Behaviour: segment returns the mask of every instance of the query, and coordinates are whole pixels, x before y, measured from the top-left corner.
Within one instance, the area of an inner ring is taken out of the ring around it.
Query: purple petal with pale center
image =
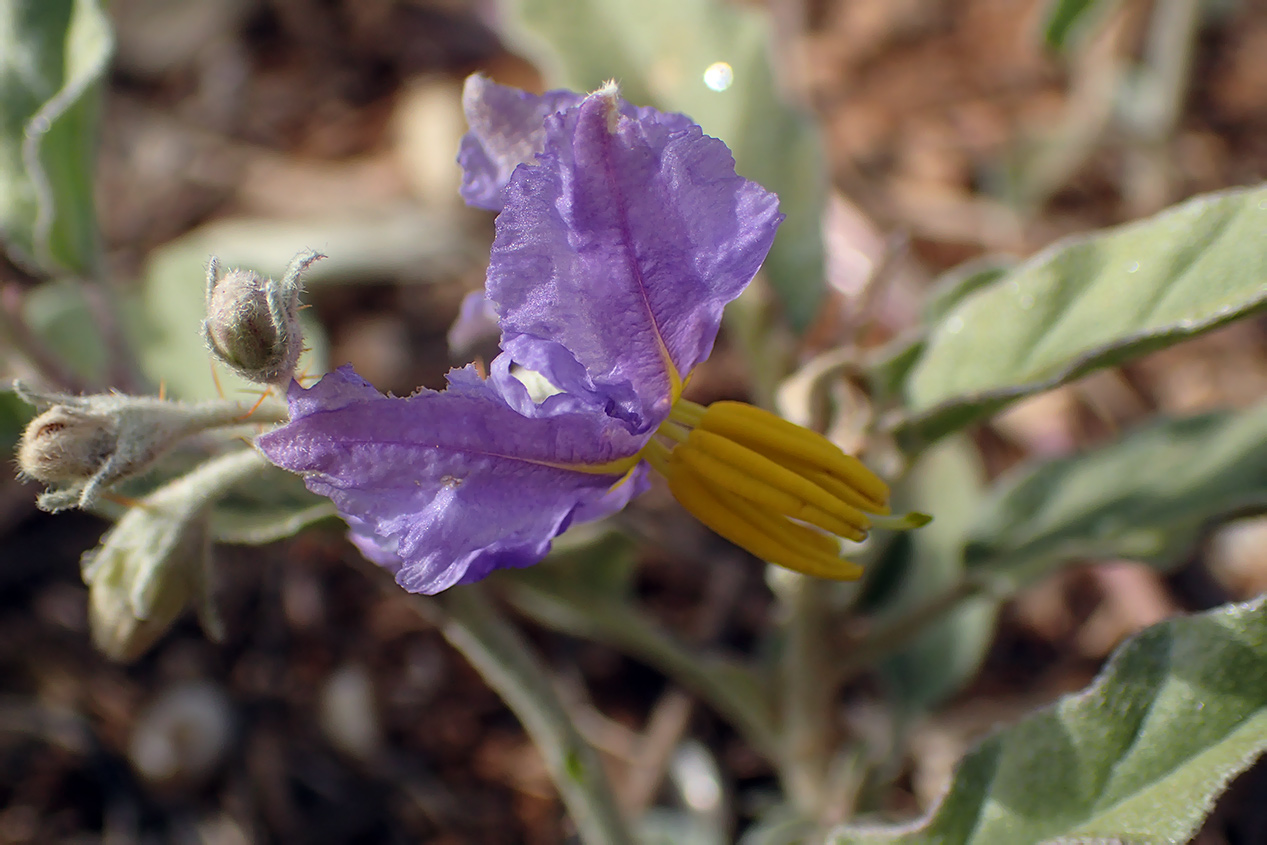
[[[395,570],[398,583],[412,592],[436,593],[455,584],[478,580],[498,568],[531,566],[548,552],[552,539],[578,519],[594,519],[619,509],[644,486],[640,476],[612,489],[619,476],[580,472],[561,465],[604,463],[634,454],[644,440],[630,436],[626,428],[602,413],[554,413],[564,402],[528,405],[529,417],[511,407],[492,381],[483,381],[470,367],[451,373],[448,391],[424,391],[407,398],[387,398],[345,366],[307,390],[293,384],[290,396],[292,422],[257,438],[257,446],[274,464],[303,475],[310,490],[331,498],[350,524],[353,541],[374,561]]]
[[[692,125],[684,129],[639,113],[631,118],[606,93],[588,96],[580,107],[546,117],[546,142],[535,166],[516,169],[507,187],[488,273],[487,290],[500,315],[504,350],[518,363],[540,372],[568,394],[587,395],[641,434],[654,429],[668,414],[671,401],[670,364],[682,378],[712,350],[723,308],[751,281],[768,251],[781,218],[775,195],[735,174],[733,158],[725,145]]]

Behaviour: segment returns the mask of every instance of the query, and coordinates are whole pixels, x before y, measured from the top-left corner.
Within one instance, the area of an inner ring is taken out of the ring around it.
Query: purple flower
[[[712,350],[723,307],[751,281],[770,247],[781,218],[775,195],[736,175],[729,149],[683,117],[628,106],[610,86],[586,97],[561,91],[535,97],[473,77],[463,98],[473,131],[462,141],[463,194],[471,203],[499,209],[486,292],[497,313],[503,351],[484,380],[471,367],[451,372],[447,390],[386,398],[345,366],[308,390],[291,385],[291,423],[258,438],[258,446],[275,464],[305,475],[309,489],[331,498],[350,523],[353,541],[373,560],[392,569],[405,589],[429,593],[482,578],[495,569],[535,564],[571,523],[610,515],[645,487],[648,465],[665,475],[678,498],[706,524],[768,560],[829,577],[856,577],[857,568],[840,559],[836,539],[803,523],[852,539],[863,538],[871,523],[862,512],[887,513],[887,490],[878,479],[818,435],[740,403],[717,403],[706,409],[680,398],[684,379]],[[512,372],[514,366],[536,371],[559,391],[538,403]]]

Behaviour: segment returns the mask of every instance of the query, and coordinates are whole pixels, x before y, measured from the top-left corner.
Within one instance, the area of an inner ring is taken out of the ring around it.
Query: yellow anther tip
[[[804,573],[812,576],[839,581],[858,581],[862,576],[864,572],[862,567],[850,561],[842,559],[840,563],[839,571],[833,571],[827,572],[820,570]]]

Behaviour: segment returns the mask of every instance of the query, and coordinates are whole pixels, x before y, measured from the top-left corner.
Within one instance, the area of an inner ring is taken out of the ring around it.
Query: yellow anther
[[[669,416],[636,455],[601,464],[549,465],[587,473],[620,476],[615,487],[627,480],[638,463],[644,461],[667,479],[672,493],[686,509],[716,533],[767,561],[811,576],[839,580],[857,580],[863,569],[840,556],[839,538],[862,542],[873,525],[900,530],[924,524],[930,518],[918,513],[889,517],[888,487],[858,460],[846,454],[824,437],[753,406],[735,402],[718,402],[706,407],[677,398],[683,382],[661,344],[673,400]]]
[[[680,451],[686,454],[696,451],[712,457],[762,485],[783,491],[804,503],[831,515],[863,532],[870,528],[870,521],[861,510],[835,497],[804,477],[749,448],[714,432],[697,428],[692,431],[687,443],[674,450],[675,455]],[[722,482],[720,486],[726,487],[731,482]]]
[[[819,434],[757,407],[740,402],[720,401],[693,413],[698,414],[697,428],[715,433],[771,457],[780,456],[817,468],[831,477],[838,479],[858,491],[872,507],[883,507],[888,503],[889,491],[887,485],[857,459],[845,453],[828,439]]]
[[[800,551],[802,555],[802,568],[795,570],[805,574],[836,580],[856,580],[863,572],[862,567],[841,557],[839,541],[812,528],[770,515],[752,504],[723,490],[710,489],[718,499],[736,514],[794,550]]]
[[[768,483],[768,477],[752,473],[738,465],[727,463],[708,453],[687,446],[673,449],[669,459],[670,474],[677,471],[679,466],[686,468],[712,487],[729,492],[780,515],[801,520],[843,537],[854,540],[864,540],[869,523],[865,515],[846,505],[854,519],[844,520],[790,492]],[[839,509],[844,503],[835,502]],[[698,439],[693,434],[691,442]]]
[[[768,562],[811,575],[844,580],[855,580],[861,573],[860,567],[828,552],[792,529],[811,530],[785,523],[788,533],[777,535],[768,531],[768,517],[760,514],[760,509],[748,506],[736,497],[727,495],[725,503],[690,471],[672,473],[668,479],[671,492],[686,509],[713,531]],[[760,516],[755,521],[752,517],[754,512]]]
[[[872,515],[886,515],[890,513],[891,509],[887,502],[881,503],[870,500],[850,484],[813,466],[791,458],[783,458],[781,462],[787,468],[808,479],[834,496]],[[874,526],[877,520],[872,516],[871,521]]]

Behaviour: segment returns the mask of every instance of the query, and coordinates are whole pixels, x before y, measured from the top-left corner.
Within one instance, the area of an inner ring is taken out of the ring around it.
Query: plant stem
[[[1079,48],[1069,67],[1070,83],[1064,114],[1059,123],[1038,145],[1024,169],[1018,189],[1020,201],[1029,209],[1038,209],[1084,165],[1101,142],[1114,117],[1117,98],[1126,66],[1125,53],[1129,19],[1128,8],[1113,8],[1099,26],[1099,30]]]
[[[1174,137],[1190,87],[1192,62],[1200,27],[1200,0],[1157,0],[1152,11],[1139,79],[1130,101],[1135,107],[1126,115],[1136,142],[1129,148],[1124,186],[1125,197],[1134,215],[1150,214],[1174,201],[1176,178],[1169,143]]]
[[[832,669],[833,661],[829,653],[827,592],[819,581],[805,576],[779,573],[781,583],[776,589],[786,615],[785,644],[780,668],[783,681],[781,735],[782,744],[781,775],[786,793],[798,810],[811,818],[818,819],[821,813],[830,755],[834,746],[832,710],[839,677]]]
[[[1192,62],[1200,26],[1201,0],[1159,0],[1154,9],[1145,50],[1145,61],[1155,93],[1144,134],[1151,135],[1153,140],[1162,140],[1172,134],[1182,113],[1190,83]]]
[[[516,609],[545,627],[608,645],[645,662],[683,686],[728,720],[755,751],[772,761],[778,760],[779,747],[769,710],[759,698],[759,688],[745,690],[740,685],[742,666],[717,661],[707,662],[633,610],[615,602],[598,606],[585,606],[567,597],[537,586],[518,581],[506,589],[506,596]]]
[[[442,634],[471,664],[517,716],[545,759],[546,766],[586,845],[630,845],[633,840],[621,817],[598,755],[581,737],[550,683],[547,667],[525,644],[520,633],[499,615],[479,585],[465,585],[449,591],[439,602],[444,611],[440,624]]]

